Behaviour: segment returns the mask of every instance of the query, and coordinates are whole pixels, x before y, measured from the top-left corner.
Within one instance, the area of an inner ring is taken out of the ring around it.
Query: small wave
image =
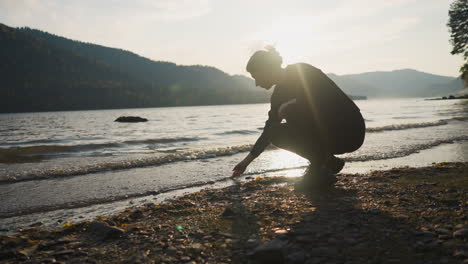
[[[257,131],[247,130],[234,130],[232,131],[228,131],[219,133],[215,133],[215,135],[228,135],[237,134],[246,135],[259,133]]]
[[[198,141],[206,138],[196,137],[176,137],[174,138],[164,138],[154,139],[136,140],[132,140],[121,142],[124,144],[151,144],[170,143],[179,142]]]
[[[468,136],[462,135],[464,136],[459,136],[451,138],[439,140],[422,144],[413,145],[406,148],[402,148],[397,151],[390,152],[356,156],[357,157],[349,157],[343,158],[347,161],[361,161],[380,160],[396,158],[404,157],[418,152],[424,150],[428,149],[444,144],[450,144],[455,142],[464,141],[468,141]]]
[[[412,119],[421,118],[418,116],[398,116],[396,117],[391,118],[393,119]]]
[[[448,124],[449,123],[445,120],[440,120],[432,122],[414,123],[404,124],[394,125],[390,125],[381,127],[367,128],[365,132],[372,133],[397,130],[403,130],[417,128],[422,128],[426,127],[439,126]]]
[[[116,170],[138,168],[152,166],[158,166],[170,163],[182,161],[206,159],[234,155],[238,153],[250,151],[253,144],[244,145],[221,148],[217,148],[208,150],[188,151],[169,154],[165,156],[151,157],[133,160],[129,160],[96,164],[80,167],[61,169],[36,170],[27,172],[6,174],[4,178],[0,179],[0,184],[5,184],[15,182],[74,176]],[[389,159],[407,156],[418,152],[422,150],[429,149],[444,144],[453,143],[459,141],[464,141],[468,140],[468,136],[463,135],[457,137],[420,144],[405,147],[396,151],[347,157],[343,158],[348,162],[378,160]],[[270,145],[267,149],[275,149],[274,145]]]
[[[164,153],[174,153],[179,152],[185,149],[183,148],[174,148],[172,149],[158,149],[157,152]]]
[[[468,116],[460,116],[456,117],[453,117],[452,120],[463,121],[468,121]]]
[[[46,139],[42,139],[40,140],[23,141],[17,142],[0,142],[0,146],[6,146],[25,145],[44,144],[58,143],[62,143],[67,140],[60,140]]]
[[[252,147],[250,143],[249,145],[244,145],[213,149],[209,150],[203,150],[182,152],[171,154],[165,156],[142,158],[143,159],[130,160],[97,164],[77,168],[59,169],[54,169],[43,171],[30,171],[25,173],[5,175],[6,179],[0,179],[0,184],[23,181],[46,179],[52,178],[73,176],[114,170],[135,168],[139,167],[156,166],[179,161],[196,160],[205,159],[233,155],[241,152],[250,151]]]
[[[50,156],[55,155],[61,153],[69,153],[78,152],[91,151],[104,148],[113,148],[121,146],[115,143],[109,143],[107,144],[98,144],[76,145],[69,146],[63,145],[43,145],[22,147],[0,148],[0,163],[11,163],[34,162],[40,161],[46,156]]]
[[[131,140],[120,142],[103,143],[71,145],[43,145],[19,147],[4,148],[0,148],[0,163],[15,163],[39,161],[46,156],[50,156],[58,154],[85,152],[106,149],[124,147],[128,145],[147,144],[163,144],[179,142],[194,141],[204,139],[199,137],[177,137],[173,138],[146,139],[142,140]]]
[[[74,145],[69,146],[65,145],[44,145],[21,147],[15,147],[3,149],[0,149],[0,154],[9,155],[23,155],[46,154],[61,153],[70,152],[74,152],[92,150],[96,149],[105,148],[117,147],[121,144],[115,143],[107,143],[103,144],[96,144]]]

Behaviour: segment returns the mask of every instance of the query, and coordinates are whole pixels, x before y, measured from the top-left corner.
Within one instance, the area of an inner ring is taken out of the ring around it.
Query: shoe
[[[328,168],[324,167],[316,168],[310,165],[305,171],[302,180],[301,180],[295,184],[295,189],[299,191],[305,191],[321,189],[325,189],[334,186],[337,180],[335,176],[330,173]]]
[[[335,174],[339,173],[343,168],[345,164],[345,162],[343,159],[335,157],[333,154],[329,160],[328,165],[330,172],[330,173]]]

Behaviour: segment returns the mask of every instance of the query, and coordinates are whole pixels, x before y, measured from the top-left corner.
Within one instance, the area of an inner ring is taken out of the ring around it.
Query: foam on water
[[[250,150],[253,145],[242,145],[233,147],[219,148],[208,150],[193,151],[171,154],[162,156],[150,157],[132,160],[127,160],[116,162],[100,163],[87,166],[70,168],[54,168],[46,170],[36,170],[8,173],[1,178],[0,179],[0,183],[4,183],[21,181],[45,179],[51,178],[72,176],[100,172],[112,170],[127,169],[140,167],[155,166],[170,163],[188,160],[197,160],[232,155]]]
[[[245,145],[196,151],[191,151],[171,154],[163,156],[156,156],[137,159],[114,162],[102,163],[80,167],[64,168],[56,168],[41,170],[22,171],[22,173],[8,173],[0,179],[0,184],[4,184],[12,182],[35,180],[62,177],[66,177],[85,174],[116,170],[128,169],[152,166],[159,166],[165,164],[183,161],[208,159],[213,158],[233,155],[238,153],[250,151],[252,147],[251,143],[250,145]],[[347,156],[343,157],[347,161],[367,161],[389,159],[407,156],[425,149],[429,149],[440,145],[445,144],[468,140],[468,135],[463,135],[450,138],[437,140],[420,144],[409,145],[399,149],[386,152],[379,152]]]
[[[129,198],[159,197],[163,193],[209,184],[226,184],[229,180],[231,170],[249,151],[260,133],[267,116],[268,104],[243,105],[163,108],[14,114],[0,115],[1,130],[0,158],[26,157],[23,163],[0,163],[0,200],[4,201],[0,209],[1,226],[17,226],[26,221],[46,221],[40,218],[69,219],[72,210],[78,215],[106,213],[106,208],[115,213],[116,204],[127,204]],[[451,160],[467,161],[468,139],[468,100],[442,101],[425,101],[421,99],[393,99],[389,100],[370,100],[357,102],[366,120],[367,132],[364,145],[357,151],[339,156],[348,161],[344,171],[360,171],[391,166],[421,166],[430,162]],[[300,176],[308,162],[296,155],[283,150],[276,150],[272,147],[250,165],[246,174]],[[128,124],[114,123],[113,118],[123,115],[136,115],[151,119],[146,124]],[[421,163],[421,156],[425,157],[425,164]]]
[[[382,132],[386,131],[399,130],[411,129],[418,128],[426,127],[439,126],[448,124],[448,120],[439,120],[437,121],[431,122],[415,123],[403,124],[391,125],[379,127],[374,127],[368,128],[367,127],[366,132],[371,133]]]
[[[249,151],[260,133],[268,112],[268,104],[238,105],[137,109],[13,114],[0,115],[0,121],[4,127],[0,131],[0,182],[4,183],[71,176],[115,170],[123,170],[141,167],[156,166],[183,161],[193,161],[231,155]],[[443,144],[467,140],[468,101],[425,101],[421,99],[396,99],[392,100],[370,100],[357,102],[366,120],[367,131],[366,140],[362,148],[356,152],[342,156],[349,161],[363,161],[389,159],[408,155]],[[113,123],[114,116],[135,115],[146,117],[151,120],[146,123],[131,124]]]

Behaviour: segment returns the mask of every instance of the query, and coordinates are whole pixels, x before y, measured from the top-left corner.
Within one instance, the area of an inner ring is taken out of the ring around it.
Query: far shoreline
[[[433,98],[425,99],[429,101],[436,100],[447,100],[464,99],[468,99],[468,94],[466,94],[464,95],[457,96],[451,95],[437,98]]]

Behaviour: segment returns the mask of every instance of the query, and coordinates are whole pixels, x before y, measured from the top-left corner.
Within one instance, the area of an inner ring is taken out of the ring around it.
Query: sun
[[[272,24],[266,27],[262,30],[254,34],[253,38],[257,41],[259,41],[265,45],[270,45],[276,48],[283,58],[283,63],[288,64],[303,61],[309,55],[312,48],[313,38],[314,35],[311,32],[312,27],[304,18],[298,17],[284,17],[277,20]],[[317,50],[316,44],[313,48]]]

